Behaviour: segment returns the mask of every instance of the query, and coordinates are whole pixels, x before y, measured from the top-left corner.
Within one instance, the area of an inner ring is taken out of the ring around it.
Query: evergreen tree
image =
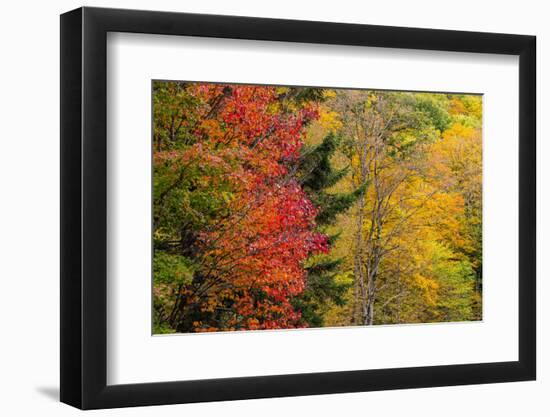
[[[304,147],[298,169],[298,176],[304,190],[308,195],[310,199],[320,210],[316,217],[317,227],[325,234],[327,227],[334,223],[338,214],[343,213],[351,207],[364,191],[364,186],[348,193],[331,193],[327,191],[348,174],[348,168],[336,169],[331,165],[331,158],[338,147],[341,138],[330,132],[320,144],[312,147]],[[326,255],[316,255],[309,258],[306,264],[307,278],[307,286],[304,292],[293,299],[293,306],[301,311],[303,320],[311,327],[318,327],[323,326],[323,315],[329,302],[342,306],[345,302],[343,297],[350,284],[337,282],[335,279],[343,260],[335,259],[328,254]],[[328,243],[332,246],[339,236],[330,234]]]

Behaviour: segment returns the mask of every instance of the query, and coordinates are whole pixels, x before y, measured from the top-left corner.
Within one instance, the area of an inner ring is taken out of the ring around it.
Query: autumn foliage
[[[154,158],[155,174],[161,181],[155,184],[158,247],[185,264],[189,276],[176,289],[160,284],[157,289],[161,296],[175,300],[168,321],[179,331],[196,331],[285,328],[303,326],[299,314],[290,303],[290,299],[305,290],[306,278],[302,263],[310,254],[329,251],[326,236],[316,231],[315,217],[317,210],[289,171],[299,157],[305,128],[310,121],[318,117],[316,106],[307,104],[292,112],[284,110],[275,88],[243,86],[195,85],[188,86],[170,85],[158,88],[178,89],[183,99],[194,103],[194,115],[179,114],[180,129],[185,132],[185,146],[179,146],[177,139],[157,140]],[[164,210],[175,211],[174,216],[180,224],[163,224]],[[178,216],[177,210],[189,210],[189,216]],[[179,111],[188,113],[189,108],[183,107]],[[185,244],[178,239],[183,232]],[[171,125],[161,126],[169,131]]]
[[[321,89],[177,82],[157,82],[153,84],[154,246],[154,324],[156,333],[295,328],[313,325],[373,324],[374,313],[385,321],[398,322],[476,319],[480,286],[475,276],[481,268],[480,217],[480,147],[472,150],[480,141],[479,128],[465,119],[480,120],[465,107],[475,105],[475,101],[453,97],[437,100],[406,95],[353,96]],[[396,125],[379,125],[386,136],[372,143],[372,132],[350,130],[352,126],[384,121],[393,113]],[[368,324],[363,313],[364,308],[371,308]],[[374,301],[382,299],[379,312]],[[458,283],[444,280],[451,275]]]

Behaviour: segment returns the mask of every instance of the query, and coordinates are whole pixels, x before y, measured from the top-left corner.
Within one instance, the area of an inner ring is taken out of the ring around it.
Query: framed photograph
[[[535,256],[536,237],[535,170],[535,37],[529,36],[289,20],[93,8],[82,8],[61,15],[61,402],[86,409],[534,380],[536,375]]]

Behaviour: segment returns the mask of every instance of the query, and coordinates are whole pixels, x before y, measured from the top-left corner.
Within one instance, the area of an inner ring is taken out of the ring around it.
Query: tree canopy
[[[481,96],[466,95],[155,81],[153,85],[153,283],[154,333],[224,331],[477,320],[481,319],[482,268],[481,187]]]

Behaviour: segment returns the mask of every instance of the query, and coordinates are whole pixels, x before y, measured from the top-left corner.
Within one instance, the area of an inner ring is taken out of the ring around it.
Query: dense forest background
[[[479,95],[466,95],[154,81],[153,86],[153,242],[153,333],[192,332],[481,320],[482,283],[482,101]]]

